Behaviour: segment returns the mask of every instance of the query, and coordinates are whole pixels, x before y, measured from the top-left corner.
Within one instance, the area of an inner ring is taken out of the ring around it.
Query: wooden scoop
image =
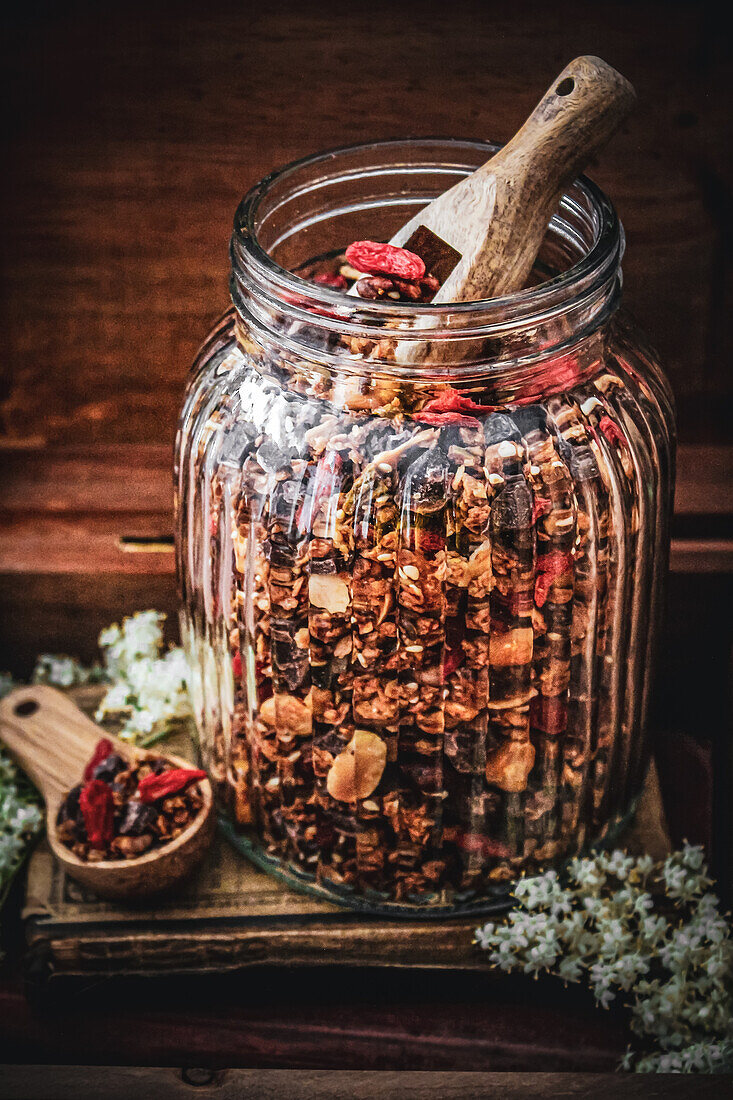
[[[151,850],[136,858],[92,863],[81,860],[58,840],[56,833],[56,819],[61,802],[68,791],[78,784],[100,738],[108,738],[120,755],[133,762],[163,755],[139,749],[112,737],[83,714],[63,693],[44,684],[15,689],[0,702],[0,737],[15,760],[41,792],[46,804],[48,842],[69,875],[101,896],[116,898],[133,898],[163,891],[185,877],[199,862],[210,845],[215,825],[212,791],[208,780],[199,781],[204,803],[197,816],[178,837],[161,847]],[[175,756],[165,755],[165,759],[177,767],[190,767],[189,763]]]
[[[516,292],[524,287],[563,191],[618,128],[636,102],[632,84],[597,56],[581,56],[570,63],[559,75],[515,137],[489,161],[422,209],[389,242],[410,249],[425,261],[427,271],[436,275],[443,283],[432,302],[436,304],[479,300]]]

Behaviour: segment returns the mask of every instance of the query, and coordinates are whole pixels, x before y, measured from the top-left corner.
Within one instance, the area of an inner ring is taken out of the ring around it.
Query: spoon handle
[[[12,690],[0,703],[0,738],[17,763],[41,792],[49,808],[58,803],[66,792],[78,783],[99,739],[108,735],[85,715],[61,692],[47,685],[33,685]]]
[[[604,146],[633,107],[636,97],[633,87],[623,76],[601,58],[585,55],[570,62],[552,84],[522,127],[505,147],[478,172],[499,175],[523,185],[532,195],[532,200],[524,190],[524,201],[532,211],[546,205],[554,208],[560,193],[585,167],[592,156]]]

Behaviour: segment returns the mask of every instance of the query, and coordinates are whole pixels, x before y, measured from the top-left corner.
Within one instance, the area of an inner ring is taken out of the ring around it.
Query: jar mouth
[[[409,338],[409,330],[419,316],[430,329],[431,338],[449,338],[457,328],[461,338],[509,330],[552,317],[579,303],[613,298],[623,249],[623,231],[612,202],[591,180],[582,175],[565,191],[547,233],[563,243],[569,258],[568,266],[529,288],[507,295],[467,302],[430,305],[348,297],[330,287],[303,279],[278,258],[293,254],[291,245],[297,233],[307,235],[324,222],[362,222],[366,230],[369,211],[402,208],[410,213],[396,216],[394,231],[432,198],[472,171],[502,147],[498,144],[449,138],[398,139],[344,146],[296,160],[266,176],[245,195],[236,211],[231,246],[233,299],[237,305],[237,284],[242,280],[266,295],[273,305],[278,299],[305,320],[311,311],[325,328],[341,331],[352,322],[360,332],[383,331],[385,324],[400,330],[400,338]],[[411,197],[404,184],[426,176],[438,186]],[[377,178],[393,180],[399,189],[377,198],[370,190]],[[330,190],[342,192],[334,205],[315,197]],[[348,237],[332,244],[344,248],[354,237]],[[277,223],[287,209],[286,226]],[[367,198],[359,197],[359,186],[366,190]],[[424,340],[424,329],[415,336]]]

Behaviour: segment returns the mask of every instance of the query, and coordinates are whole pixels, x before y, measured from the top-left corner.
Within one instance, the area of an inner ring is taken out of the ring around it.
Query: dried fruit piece
[[[538,558],[536,563],[537,573],[535,585],[535,603],[538,608],[543,607],[551,587],[556,580],[564,574],[571,574],[573,563],[572,554],[554,551]]]
[[[89,782],[83,787],[79,799],[79,803],[88,840],[92,847],[96,849],[103,849],[109,844],[114,834],[114,808],[113,793],[109,785],[101,780],[96,779]]]
[[[421,279],[425,274],[425,264],[420,257],[406,249],[387,244],[365,240],[352,243],[346,250],[346,261],[359,271],[369,274],[395,275],[409,280]]]
[[[486,766],[486,775],[487,781],[507,792],[514,793],[526,790],[528,777],[534,763],[535,755],[535,747],[529,742],[507,741],[488,756]]]
[[[340,577],[335,575],[313,574],[309,580],[309,596],[311,604],[327,611],[331,614],[344,614],[349,606],[350,600],[348,584]]]
[[[347,280],[343,275],[338,273],[323,272],[313,277],[313,281],[318,284],[327,286],[337,290],[345,290],[349,287]]]
[[[83,776],[84,782],[89,783],[94,777],[95,768],[105,760],[108,756],[114,752],[114,747],[111,741],[107,738],[103,738],[98,741],[93,754],[84,771]]]
[[[480,422],[474,417],[470,417],[457,412],[432,412],[420,411],[414,414],[416,420],[432,425],[440,426],[447,424],[461,424],[470,427],[476,428],[480,426]]]
[[[368,798],[378,786],[385,768],[387,755],[387,745],[377,734],[366,731],[358,731],[341,754],[336,757],[327,775],[327,789],[331,797],[339,801],[352,802],[358,799]]]
[[[143,803],[150,803],[159,799],[184,790],[193,783],[206,778],[208,773],[200,769],[192,769],[176,768],[164,772],[159,775],[152,774],[141,779],[138,788],[140,798]]]
[[[470,412],[487,413],[492,411],[492,407],[478,404],[471,399],[465,396],[451,386],[446,386],[440,394],[426,403],[422,411],[434,413],[457,412]]]

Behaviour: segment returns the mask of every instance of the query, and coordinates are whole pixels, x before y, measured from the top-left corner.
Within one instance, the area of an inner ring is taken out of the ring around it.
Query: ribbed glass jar
[[[648,760],[647,707],[667,562],[674,456],[672,396],[655,360],[619,310],[622,232],[610,201],[585,178],[569,188],[548,231],[529,289],[504,298],[447,307],[361,300],[298,277],[357,238],[388,239],[417,209],[487,159],[493,147],[460,141],[416,140],[347,148],[305,160],[267,178],[244,199],[237,213],[231,247],[233,308],[217,326],[194,363],[181,418],[176,459],[177,551],[184,637],[203,764],[211,771],[232,834],[259,863],[354,905],[378,910],[431,912],[485,906],[505,894],[516,874],[550,865],[618,833],[640,793]]]

